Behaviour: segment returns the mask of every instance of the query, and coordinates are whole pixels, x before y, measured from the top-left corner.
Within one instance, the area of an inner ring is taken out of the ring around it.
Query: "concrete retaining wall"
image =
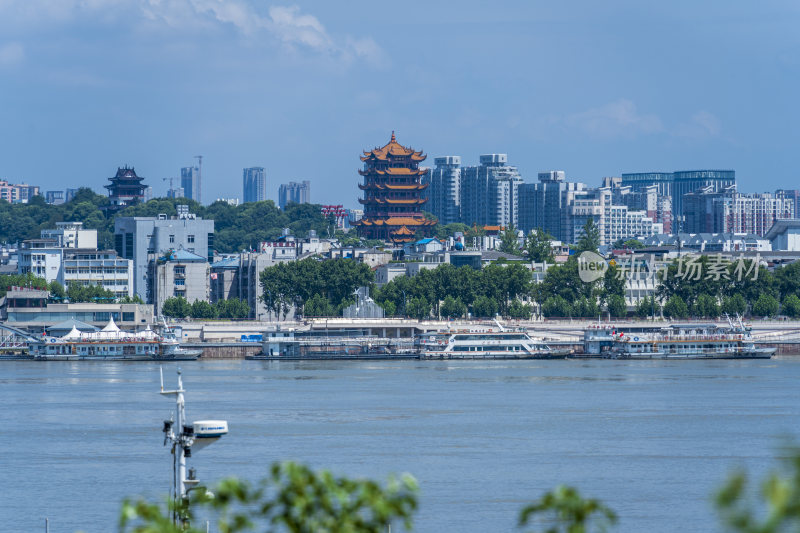
[[[221,346],[212,344],[198,343],[181,345],[184,347],[203,350],[202,359],[245,359],[246,356],[255,355],[262,352],[261,344],[239,345],[231,345]]]

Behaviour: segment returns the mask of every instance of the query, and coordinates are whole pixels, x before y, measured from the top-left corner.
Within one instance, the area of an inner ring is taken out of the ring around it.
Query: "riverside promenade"
[[[497,331],[500,327],[513,329],[522,328],[530,334],[548,342],[564,346],[577,346],[582,344],[584,329],[590,326],[603,325],[612,325],[620,331],[635,327],[663,327],[675,322],[660,320],[588,320],[584,319],[564,320],[505,320],[498,322],[490,320],[447,320],[377,319],[312,318],[302,321],[240,321],[234,322],[212,321],[182,321],[169,324],[180,329],[182,343],[189,347],[203,349],[203,357],[211,359],[241,359],[261,352],[261,343],[252,340],[253,336],[264,335],[277,329],[322,331],[361,330],[364,334],[386,339],[411,339],[427,332],[464,329]],[[746,323],[752,327],[752,334],[758,344],[778,347],[778,354],[800,353],[800,321],[780,320],[754,320]],[[679,323],[694,323],[727,325],[726,321],[702,320],[683,320]]]

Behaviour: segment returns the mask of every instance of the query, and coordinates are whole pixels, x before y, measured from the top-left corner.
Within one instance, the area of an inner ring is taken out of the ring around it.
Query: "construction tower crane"
[[[203,155],[197,155],[193,157],[198,160],[198,177],[197,194],[197,198],[194,198],[195,201],[201,202],[202,180],[202,161]]]

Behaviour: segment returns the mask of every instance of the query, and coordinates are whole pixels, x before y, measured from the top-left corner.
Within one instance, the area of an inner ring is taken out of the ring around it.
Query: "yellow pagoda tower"
[[[422,192],[428,185],[421,183],[421,178],[428,170],[419,168],[419,164],[428,157],[419,151],[399,145],[393,131],[390,142],[383,147],[364,152],[360,158],[365,167],[358,172],[363,178],[363,183],[359,184],[359,188],[364,191],[364,198],[358,200],[364,206],[364,216],[357,224],[359,235],[371,239],[380,239],[397,243],[404,243],[413,241],[417,232],[421,230],[427,236],[436,221],[426,219],[422,213],[422,205],[428,200],[422,197]]]

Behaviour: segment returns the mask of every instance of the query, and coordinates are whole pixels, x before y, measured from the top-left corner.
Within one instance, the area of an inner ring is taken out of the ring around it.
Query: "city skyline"
[[[307,176],[321,196],[355,208],[357,155],[394,131],[408,143],[434,157],[460,155],[470,165],[482,154],[507,153],[527,183],[541,170],[562,169],[577,180],[595,184],[602,176],[696,168],[735,168],[743,192],[794,187],[793,151],[800,112],[792,94],[800,69],[796,59],[800,38],[795,33],[800,11],[790,2],[652,5],[624,2],[564,6],[513,1],[500,8],[471,3],[457,13],[441,1],[387,15],[389,7],[356,2],[341,7],[313,1],[290,7],[233,0],[226,2],[65,1],[47,10],[42,2],[10,0],[0,4],[0,77],[4,99],[15,104],[0,111],[5,127],[0,134],[0,179],[39,185],[43,191],[84,185],[100,191],[109,172],[124,164],[136,165],[161,197],[167,188],[163,181],[203,153],[203,198],[229,197],[228,184],[245,166],[262,165],[277,183]],[[372,80],[397,71],[392,84],[376,87]],[[132,134],[118,135],[121,123]]]

